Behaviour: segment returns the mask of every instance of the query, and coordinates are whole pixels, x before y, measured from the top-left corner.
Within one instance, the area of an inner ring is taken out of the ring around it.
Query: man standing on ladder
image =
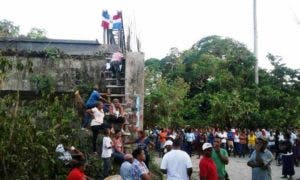
[[[111,70],[113,74],[113,78],[116,78],[117,80],[117,85],[120,85],[120,76],[122,68],[122,61],[124,60],[124,56],[121,52],[120,50],[118,51],[114,53],[113,53],[110,64],[111,66]]]

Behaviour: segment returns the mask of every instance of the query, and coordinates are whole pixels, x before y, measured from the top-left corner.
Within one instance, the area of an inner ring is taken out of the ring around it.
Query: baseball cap
[[[172,144],[174,143],[170,140],[167,140],[164,145],[164,147],[169,145],[170,146],[174,145]]]
[[[210,143],[204,143],[202,147],[203,150],[205,150],[209,148],[212,148],[212,144]]]

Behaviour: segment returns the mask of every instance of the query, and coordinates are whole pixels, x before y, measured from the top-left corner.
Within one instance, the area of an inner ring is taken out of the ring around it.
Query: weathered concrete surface
[[[44,51],[50,48],[54,48],[58,49],[66,54],[71,55],[87,55],[92,56],[103,53],[108,52],[113,52],[117,50],[119,48],[115,45],[103,45],[98,42],[98,40],[78,40],[56,39],[40,39],[40,40],[24,38],[0,38],[0,49],[3,51],[10,50],[31,52],[31,51],[35,52],[39,52]]]
[[[35,85],[32,80],[35,77],[45,75],[51,77],[55,82],[55,91],[73,91],[76,86],[84,82],[85,83],[89,82],[95,84],[99,82],[104,78],[101,72],[105,69],[105,65],[106,61],[102,59],[95,58],[83,59],[71,59],[73,58],[64,59],[58,58],[54,60],[44,58],[28,57],[30,58],[22,57],[11,56],[6,58],[14,64],[13,69],[8,73],[4,82],[0,88],[0,90],[15,90],[28,91],[35,90]],[[32,62],[32,72],[29,72],[26,68],[21,71],[16,71],[15,65],[17,61],[21,63],[25,66],[29,61]]]
[[[131,124],[135,124],[136,128],[141,129],[143,129],[143,117],[144,95],[144,54],[140,53],[127,53],[126,58],[126,62],[125,83],[125,100],[128,108],[132,107],[131,108],[131,112],[129,108],[130,115],[129,120]]]

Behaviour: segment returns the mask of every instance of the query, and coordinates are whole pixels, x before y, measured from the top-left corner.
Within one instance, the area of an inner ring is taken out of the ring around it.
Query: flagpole
[[[253,24],[254,28],[253,26],[254,34],[254,54],[256,59],[255,66],[255,84],[259,84],[258,68],[258,54],[257,49],[258,51],[257,46],[257,23],[256,8],[256,0],[253,0]]]
[[[105,29],[103,27],[103,44],[106,44],[105,35]]]
[[[122,30],[121,34],[122,38],[121,36],[121,41],[122,53],[125,54],[126,54],[125,38],[124,26],[123,21],[123,16],[122,11],[120,11],[121,21],[121,27],[122,25],[121,32]]]

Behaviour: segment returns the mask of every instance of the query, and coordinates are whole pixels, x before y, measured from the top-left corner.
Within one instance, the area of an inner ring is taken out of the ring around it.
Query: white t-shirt
[[[226,143],[227,136],[227,132],[223,132],[221,136],[221,143]]]
[[[234,142],[240,143],[239,142],[239,135],[235,134],[234,137]]]
[[[103,137],[102,152],[101,158],[102,156],[102,158],[106,158],[111,157],[112,151],[112,141],[110,137],[106,136],[104,137]]]
[[[185,152],[181,150],[171,150],[171,151],[164,155],[163,159],[162,160],[160,168],[162,169],[166,169],[167,171],[167,180],[189,180],[189,178],[187,174],[187,168],[192,168],[192,164],[190,156]]]
[[[290,141],[293,145],[294,144],[296,139],[297,139],[297,135],[296,134],[292,132],[291,134]]]
[[[104,114],[103,110],[99,111],[98,108],[95,107],[91,109],[93,113],[94,117],[94,119],[92,119],[90,127],[91,126],[101,125],[103,122]]]
[[[269,146],[274,145],[275,145],[275,138],[272,134],[271,136],[269,136],[268,140],[268,144]]]

